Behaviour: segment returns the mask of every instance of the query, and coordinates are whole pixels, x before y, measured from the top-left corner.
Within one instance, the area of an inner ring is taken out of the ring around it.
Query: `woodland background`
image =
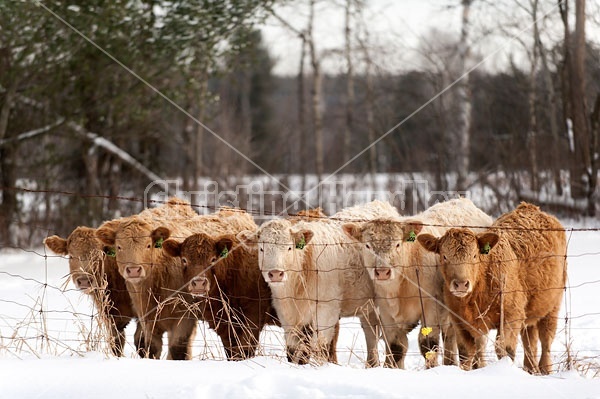
[[[309,189],[305,176],[326,177],[386,132],[394,130],[341,172],[358,176],[417,176],[428,179],[431,191],[465,191],[484,186],[500,202],[513,204],[525,198],[566,216],[596,215],[600,109],[600,4],[589,0],[439,0],[440,12],[459,9],[462,17],[459,32],[435,25],[419,40],[412,61],[400,66],[385,62],[404,49],[372,38],[368,0],[200,0],[36,1],[4,0],[0,6],[0,246],[38,245],[48,233],[68,234],[77,224],[94,226],[117,215],[141,210],[141,203],[117,197],[141,197],[146,187],[156,178],[179,179],[184,190],[198,190],[207,179],[219,182],[221,188],[234,187],[236,182],[269,172],[286,184],[291,175],[303,177],[295,189]],[[266,21],[286,27],[296,39],[290,42],[301,54],[296,73],[283,76],[271,72],[276,62],[260,32]],[[342,14],[344,45],[337,48],[326,47],[313,26],[317,15],[325,10]],[[489,41],[513,43],[497,65],[479,65],[491,51]],[[231,144],[255,163],[243,159],[223,142]]]

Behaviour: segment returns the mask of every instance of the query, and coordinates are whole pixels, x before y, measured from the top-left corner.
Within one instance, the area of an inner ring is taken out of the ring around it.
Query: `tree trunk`
[[[297,78],[298,112],[298,147],[300,151],[299,162],[299,169],[302,176],[302,185],[301,190],[306,190],[306,175],[308,171],[307,165],[308,161],[307,157],[308,153],[307,146],[306,114],[305,85],[304,71],[306,51],[306,41],[304,37],[302,37],[300,59],[299,70]],[[294,153],[294,148],[290,150]]]
[[[343,163],[347,162],[350,158],[350,146],[353,123],[353,107],[355,102],[354,83],[354,68],[352,60],[351,47],[351,7],[354,0],[346,0],[345,15],[345,47],[344,51],[347,65],[346,76],[346,113],[344,134],[343,141]]]
[[[555,188],[557,196],[562,196],[563,192],[561,178],[561,173],[560,140],[556,116],[558,113],[556,101],[557,100],[553,82],[548,63],[548,56],[544,44],[542,43],[537,20],[537,12],[539,0],[535,0],[533,5],[535,10],[533,19],[534,21],[534,38],[536,45],[534,48],[537,48],[541,63],[541,71],[545,89],[547,92],[545,109],[546,111],[546,116],[549,121],[550,127],[550,132],[552,139],[552,168]]]
[[[574,144],[571,154],[570,181],[571,198],[580,199],[588,197],[591,184],[591,161],[589,147],[591,143],[587,115],[587,107],[585,95],[585,56],[586,52],[585,35],[585,0],[575,0],[575,27],[573,41],[567,44],[572,47],[569,68],[570,92],[571,116]]]
[[[537,153],[537,131],[538,129],[536,113],[537,109],[537,87],[536,76],[538,60],[538,55],[537,46],[534,41],[532,52],[529,80],[528,107],[529,105],[529,125],[527,141],[528,141],[528,145],[530,168],[530,187],[533,192],[537,193],[539,189],[538,176]],[[534,37],[538,37],[540,33],[536,33],[537,29],[537,4],[538,0],[534,0],[532,6],[532,18],[534,22]]]
[[[457,141],[458,145],[456,155],[457,179],[457,185],[456,189],[460,191],[466,190],[467,178],[469,170],[470,144],[471,115],[472,111],[471,100],[471,94],[469,84],[469,76],[467,73],[461,80],[457,86],[457,93],[459,108],[458,114]],[[458,49],[459,57],[459,74],[462,76],[467,71],[467,64],[470,56],[469,31],[469,16],[472,0],[462,0],[463,7],[461,33]]]
[[[2,192],[2,202],[0,205],[0,243],[7,246],[12,246],[17,244],[17,238],[12,233],[11,228],[17,217],[17,202],[16,191],[9,188],[16,186],[16,173],[15,156],[17,143],[10,143],[0,148],[0,183],[3,187]],[[5,139],[8,133],[8,121],[16,93],[18,83],[14,82],[6,90],[0,113],[0,140]]]
[[[317,177],[320,182],[324,171],[324,160],[323,137],[323,116],[322,93],[322,77],[321,73],[320,62],[316,54],[315,41],[313,34],[315,0],[310,0],[310,12],[307,32],[308,36],[308,43],[312,69],[313,74],[312,95],[312,101],[313,121],[315,144],[315,162]]]
[[[200,177],[202,176],[204,167],[203,149],[204,143],[204,127],[197,123],[196,128],[196,132],[193,143],[193,170],[191,187],[194,187],[197,191],[201,190],[200,181]],[[198,92],[198,109],[197,118],[199,121],[203,121],[205,116],[205,103],[208,89],[206,81],[207,81],[207,76],[203,75],[199,81],[200,85]]]

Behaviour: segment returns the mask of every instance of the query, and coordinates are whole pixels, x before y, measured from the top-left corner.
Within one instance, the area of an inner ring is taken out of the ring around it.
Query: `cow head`
[[[115,248],[117,262],[120,274],[128,281],[132,283],[138,283],[146,279],[151,274],[153,265],[158,261],[162,251],[162,244],[170,235],[170,230],[165,227],[154,228],[147,222],[139,218],[132,218],[122,221],[117,220],[103,224],[96,232],[96,236],[105,244]]]
[[[302,261],[307,250],[305,247],[311,240],[314,234],[311,230],[300,227],[302,223],[294,225],[288,220],[274,220],[266,223],[255,233],[249,239],[246,237],[245,245],[254,244],[258,249],[259,266],[265,281],[271,285],[277,286],[282,284],[289,279],[289,273],[297,273],[302,271]]]
[[[213,238],[203,233],[188,236],[182,243],[172,239],[166,240],[163,244],[163,249],[167,255],[181,258],[181,262],[183,269],[183,274],[186,281],[189,281],[188,288],[189,292],[194,296],[199,297],[212,297],[217,296],[218,285],[216,279],[216,274],[225,268],[222,259],[227,258],[234,255],[230,253],[235,241],[235,237],[230,235]]]
[[[110,247],[105,245],[99,240],[95,236],[96,229],[85,227],[77,227],[69,236],[67,239],[54,235],[45,239],[44,243],[50,250],[59,255],[69,256],[69,265],[71,278],[77,289],[89,294],[95,289],[102,288],[104,278],[103,267],[106,262],[115,262],[110,256],[114,254],[114,250]]]
[[[481,272],[482,262],[486,262],[485,258],[498,242],[500,236],[491,232],[485,232],[477,235],[469,229],[461,228],[451,228],[442,237],[437,238],[429,234],[418,235],[418,242],[427,250],[439,254],[441,269],[447,290],[458,298],[466,297],[472,292],[478,281]]]
[[[361,225],[354,223],[346,223],[342,227],[346,235],[361,244],[361,251],[364,264],[371,278],[378,283],[385,283],[393,281],[403,275],[403,268],[410,266],[408,260],[408,254],[416,244],[416,237],[423,227],[422,223],[416,220],[401,221],[390,219],[375,219]]]

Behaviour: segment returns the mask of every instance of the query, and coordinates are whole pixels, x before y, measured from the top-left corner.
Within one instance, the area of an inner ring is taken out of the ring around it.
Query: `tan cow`
[[[485,363],[482,357],[476,359],[476,354],[483,351],[489,329],[500,329],[495,347],[499,357],[507,354],[514,360],[518,336],[520,332],[525,351],[525,369],[532,373],[550,374],[552,367],[550,351],[557,325],[557,321],[566,279],[566,237],[563,226],[555,217],[541,211],[537,206],[522,202],[515,210],[501,216],[487,231],[477,234],[469,229],[450,229],[440,238],[427,234],[420,235],[417,240],[429,251],[439,254],[446,288],[445,299],[452,312],[453,322],[458,331],[461,365],[466,369],[482,367]],[[538,337],[541,342],[541,359],[537,361]]]
[[[284,329],[288,359],[299,364],[306,364],[310,359],[336,361],[334,347],[340,317],[359,316],[367,344],[367,366],[378,366],[377,339],[377,321],[373,309],[373,285],[360,261],[360,255],[354,243],[349,243],[342,231],[340,220],[352,218],[365,220],[381,213],[381,203],[377,201],[348,211],[346,218],[341,212],[327,219],[313,221],[275,220],[263,224],[254,238],[244,237],[245,242],[257,244],[259,251],[259,264],[264,278],[270,286],[277,315]]]
[[[126,286],[125,281],[119,273],[113,253],[113,249],[104,245],[95,236],[96,229],[85,227],[78,227],[65,239],[56,235],[46,238],[43,243],[51,250],[58,255],[69,256],[70,277],[77,288],[91,297],[102,319],[108,323],[109,339],[109,346],[114,355],[122,357],[125,340],[124,330],[132,318],[136,317]],[[135,342],[137,347],[140,338],[141,330],[138,325]]]
[[[420,214],[412,217],[391,217],[369,221],[361,226],[354,223],[347,223],[343,227],[346,234],[361,244],[363,262],[375,286],[375,300],[383,328],[383,333],[386,344],[386,355],[385,366],[404,368],[404,360],[408,347],[407,334],[421,322],[422,327],[419,342],[421,352],[425,359],[426,368],[438,365],[439,338],[441,331],[444,344],[444,364],[455,364],[455,340],[448,315],[443,303],[443,291],[442,277],[437,267],[437,257],[425,250],[414,241],[420,232],[429,232],[441,235],[448,227],[457,225],[482,226],[489,226],[493,220],[473,204],[470,200],[464,198],[436,204]]]

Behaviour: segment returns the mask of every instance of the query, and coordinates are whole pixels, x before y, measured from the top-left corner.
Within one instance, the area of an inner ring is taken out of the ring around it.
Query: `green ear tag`
[[[109,247],[107,247],[104,252],[105,252],[106,255],[112,257],[116,257],[116,253],[115,248]]]
[[[228,255],[229,251],[227,247],[224,247],[220,254],[221,259],[222,258],[226,258]]]
[[[408,235],[408,236],[406,240],[408,242],[413,242],[415,241],[417,236],[416,235],[414,231],[415,230],[411,230]]]
[[[480,249],[481,254],[489,254],[489,252],[491,248],[489,243],[487,243]]]
[[[162,244],[164,240],[162,237],[158,239],[155,243],[154,247],[157,248],[162,248]]]
[[[302,236],[301,240],[296,244],[296,248],[299,249],[303,249],[305,247],[306,243],[304,236]]]

